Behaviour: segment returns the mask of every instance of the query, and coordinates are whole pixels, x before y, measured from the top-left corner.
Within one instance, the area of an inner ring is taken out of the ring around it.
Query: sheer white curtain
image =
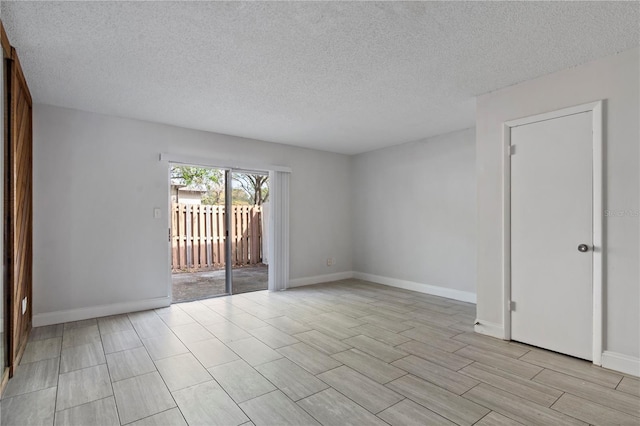
[[[270,235],[269,248],[270,257],[269,264],[269,282],[268,289],[271,291],[279,291],[287,288],[289,280],[289,192],[290,172],[271,171],[269,175],[270,187],[270,210],[269,237]]]

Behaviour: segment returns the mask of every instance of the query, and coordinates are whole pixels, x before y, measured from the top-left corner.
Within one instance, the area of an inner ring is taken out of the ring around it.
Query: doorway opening
[[[172,301],[177,302],[191,301],[224,295],[243,293],[268,289],[268,269],[269,177],[267,173],[249,170],[237,170],[170,164],[170,222]]]

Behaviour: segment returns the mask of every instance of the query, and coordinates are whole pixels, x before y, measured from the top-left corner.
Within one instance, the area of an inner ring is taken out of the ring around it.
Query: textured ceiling
[[[552,2],[537,3],[441,2],[403,3],[335,2],[2,2],[1,16],[12,44],[17,47],[32,93],[37,102],[349,154],[361,152],[473,126],[476,95],[579,64],[639,45],[640,3]]]

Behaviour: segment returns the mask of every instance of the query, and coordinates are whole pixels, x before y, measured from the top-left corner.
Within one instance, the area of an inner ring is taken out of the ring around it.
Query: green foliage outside
[[[171,179],[179,179],[183,181],[186,186],[197,185],[203,185],[209,189],[221,184],[224,179],[224,175],[221,170],[186,166],[171,166]]]
[[[202,197],[202,204],[209,205],[225,205],[224,172],[218,169],[214,169],[186,166],[171,166],[171,180],[178,180],[186,186],[199,186],[207,191]],[[232,173],[234,183],[232,193],[232,204],[237,205],[261,205],[268,200],[269,195],[268,180],[268,176],[239,173]]]

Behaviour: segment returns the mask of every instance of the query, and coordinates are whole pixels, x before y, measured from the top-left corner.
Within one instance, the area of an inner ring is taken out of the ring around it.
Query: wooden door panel
[[[10,135],[8,155],[9,199],[9,221],[8,252],[10,263],[9,278],[11,295],[12,327],[11,331],[12,339],[10,350],[11,364],[14,368],[19,361],[27,341],[31,326],[32,310],[32,119],[32,102],[15,50],[12,50],[10,99]],[[22,300],[27,298],[27,310],[22,313]]]
[[[0,292],[2,296],[0,300],[2,317],[0,321],[3,327],[0,331],[0,335],[3,340],[0,344],[2,351],[0,355],[0,395],[3,393],[11,373],[10,364],[12,357],[9,353],[11,337],[10,335],[11,325],[11,292],[9,287],[7,250],[8,244],[7,239],[9,226],[8,221],[9,214],[8,209],[9,205],[8,198],[8,181],[7,164],[9,140],[9,130],[10,124],[9,117],[10,69],[11,47],[3,26],[0,21],[0,40],[2,59],[0,66],[2,71],[1,87],[2,97],[1,101],[2,117],[2,149],[2,162],[1,166],[2,170],[2,205],[1,209],[5,220],[0,237],[2,242],[2,275]]]

